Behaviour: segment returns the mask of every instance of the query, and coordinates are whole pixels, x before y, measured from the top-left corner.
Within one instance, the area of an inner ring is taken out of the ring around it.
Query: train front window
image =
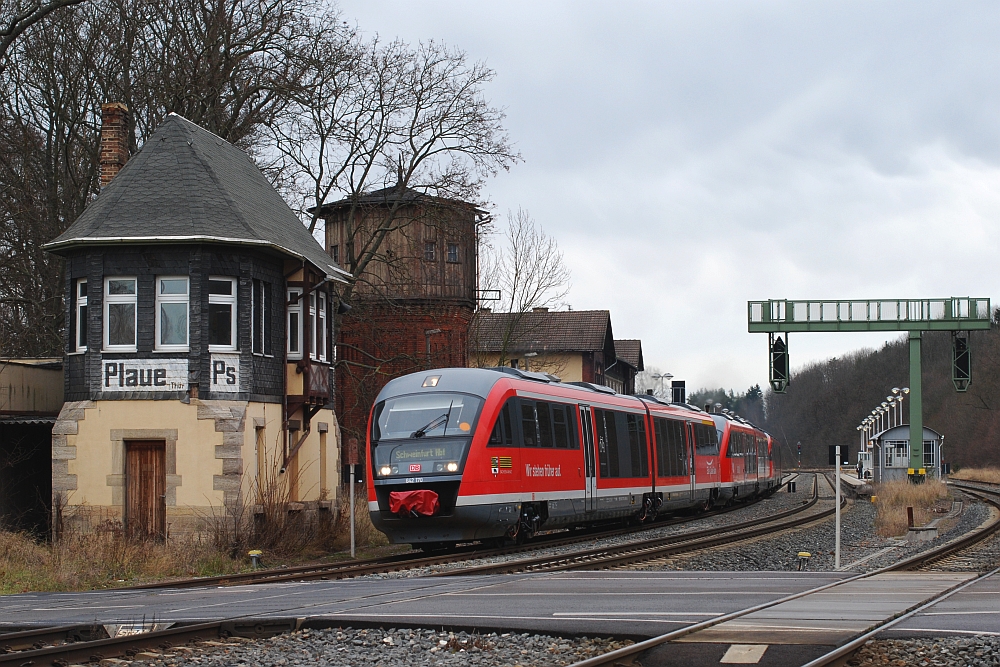
[[[464,394],[450,393],[423,393],[387,399],[376,406],[372,427],[372,442],[377,443],[387,440],[428,438],[458,436],[471,436],[482,402],[480,398]]]

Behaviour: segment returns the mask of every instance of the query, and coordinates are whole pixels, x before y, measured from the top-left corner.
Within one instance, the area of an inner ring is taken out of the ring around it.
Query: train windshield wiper
[[[441,425],[445,425],[445,431],[450,417],[454,401],[452,401],[447,412],[437,417],[424,426],[418,429],[411,434],[411,438],[423,438],[427,431],[433,430]]]

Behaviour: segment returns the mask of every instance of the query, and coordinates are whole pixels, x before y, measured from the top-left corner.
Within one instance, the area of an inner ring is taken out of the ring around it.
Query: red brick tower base
[[[420,303],[394,304],[362,302],[340,318],[337,350],[339,363],[336,378],[336,409],[345,438],[354,437],[364,444],[367,420],[376,396],[389,380],[410,373],[433,368],[468,366],[468,332],[473,313],[472,307],[457,305]],[[361,460],[366,458],[362,451]]]

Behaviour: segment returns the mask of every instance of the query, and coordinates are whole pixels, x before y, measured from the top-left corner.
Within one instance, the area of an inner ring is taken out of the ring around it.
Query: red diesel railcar
[[[521,541],[540,529],[580,526],[614,520],[649,520],[659,513],[695,506],[707,507],[737,495],[727,484],[716,425],[711,416],[691,406],[663,403],[651,396],[625,396],[599,385],[562,383],[552,376],[506,368],[487,369],[449,368],[416,373],[390,381],[378,395],[369,420],[367,475],[370,513],[374,524],[394,542],[436,548],[466,541]],[[772,473],[755,472],[754,490],[766,491],[777,487]],[[742,499],[749,492],[741,488],[738,494]]]

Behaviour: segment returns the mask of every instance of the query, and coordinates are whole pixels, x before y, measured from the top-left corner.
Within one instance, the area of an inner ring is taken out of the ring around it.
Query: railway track
[[[690,516],[672,518],[625,528],[581,530],[572,533],[560,532],[540,536],[527,544],[498,548],[466,547],[457,550],[427,555],[420,552],[408,552],[386,557],[356,560],[333,564],[316,564],[214,576],[165,581],[118,588],[114,590],[174,589],[213,586],[244,585],[325,579],[342,579],[373,574],[382,574],[417,568],[449,564],[469,560],[514,555],[546,548],[567,546],[609,537],[637,533],[653,529],[688,523],[720,515],[750,506],[761,499]]]
[[[955,570],[969,571],[970,560],[975,560],[974,550],[981,544],[1000,531],[1000,517],[995,517],[993,521],[977,530],[929,552],[918,554],[893,566],[897,570],[944,571]],[[951,482],[951,485],[980,500],[1000,511],[1000,489],[986,489],[960,482]]]
[[[813,497],[803,506],[774,515],[746,522],[737,526],[725,526],[619,545],[586,549],[566,554],[541,556],[537,557],[450,570],[429,575],[433,577],[467,575],[491,575],[498,574],[607,569],[658,559],[681,553],[699,550],[752,538],[782,530],[793,528],[825,518],[833,514],[834,508],[802,516],[798,516],[814,506],[819,500],[819,474],[814,478]]]
[[[64,665],[73,663],[94,662],[104,658],[135,655],[146,649],[162,650],[197,641],[209,641],[230,636],[261,638],[295,630],[302,620],[293,618],[261,621],[246,616],[214,622],[191,624],[164,624],[172,627],[158,629],[154,623],[139,623],[123,629],[100,625],[59,626],[0,634],[0,664]],[[520,553],[541,548],[564,546],[606,537],[628,534],[650,529],[686,523],[727,513],[748,505],[748,503],[691,516],[671,519],[626,529],[579,531],[568,537],[561,533],[544,536],[530,544],[500,549],[470,549],[444,554],[425,556],[417,553],[331,565],[310,565],[291,568],[171,581],[116,590],[133,590],[255,584],[314,579],[338,579],[462,561],[477,558]]]
[[[959,556],[964,551],[974,548],[1000,531],[1000,517],[988,524],[959,538],[912,557],[875,571],[854,576],[836,583],[828,584],[761,605],[754,606],[699,623],[593,658],[575,663],[568,667],[610,667],[633,664],[634,658],[651,649],[694,633],[780,604],[854,581],[890,572],[925,570],[929,565]],[[933,606],[983,579],[1000,573],[1000,567],[996,567],[975,578],[924,601],[904,613],[877,624],[864,633],[834,650],[807,663],[804,667],[826,667],[842,664],[868,641],[880,633]],[[955,487],[1000,509],[1000,486],[986,489],[959,482],[952,482]]]

